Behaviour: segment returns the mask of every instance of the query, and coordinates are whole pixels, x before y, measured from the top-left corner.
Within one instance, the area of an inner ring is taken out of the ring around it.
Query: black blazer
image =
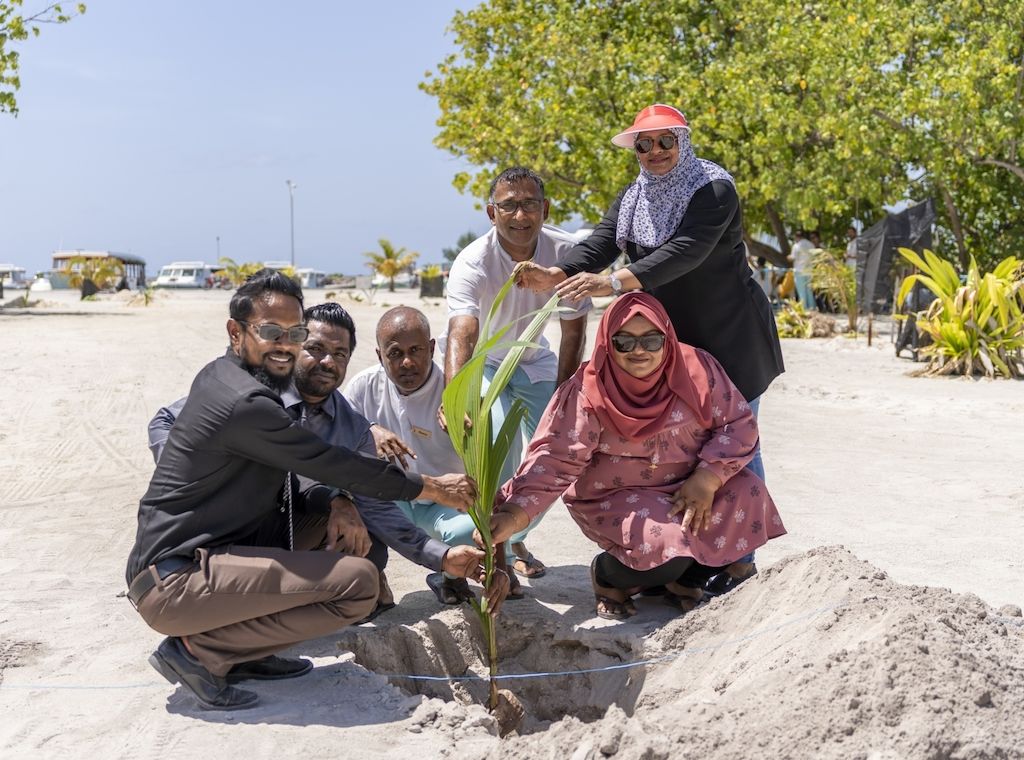
[[[626,253],[632,263],[628,267],[645,289],[657,298],[665,308],[681,341],[709,351],[722,365],[747,400],[758,398],[785,368],[771,306],[762,289],[753,280],[746,259],[739,202],[733,183],[718,179],[701,188],[694,195],[674,235],[659,248],[647,248],[628,241]],[[569,276],[582,271],[597,272],[612,264],[620,252],[614,240],[621,198],[621,192],[591,236],[573,248],[560,266]]]

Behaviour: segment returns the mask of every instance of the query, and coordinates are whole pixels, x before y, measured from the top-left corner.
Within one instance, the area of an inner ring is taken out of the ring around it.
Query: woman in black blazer
[[[641,168],[637,179],[621,192],[591,236],[574,248],[559,267],[546,268],[530,265],[520,269],[518,284],[538,290],[556,289],[560,297],[578,300],[586,297],[611,295],[641,289],[652,293],[664,306],[681,341],[708,351],[721,363],[756,415],[760,398],[773,379],[785,370],[772,310],[763,291],[752,278],[743,241],[741,210],[733,179],[721,166],[694,156],[684,115],[674,108],[657,103],[642,110],[629,128],[612,138],[615,145],[634,150]],[[724,593],[756,572],[752,556],[732,565],[708,584],[710,593]],[[611,265],[623,251],[631,263],[607,275],[595,274]],[[760,451],[748,467],[764,478]]]

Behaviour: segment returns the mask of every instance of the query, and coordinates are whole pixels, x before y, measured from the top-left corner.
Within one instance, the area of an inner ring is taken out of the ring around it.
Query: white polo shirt
[[[457,316],[472,316],[479,320],[481,331],[488,313],[501,288],[511,275],[517,262],[500,246],[496,229],[492,227],[489,231],[461,251],[451,267],[447,287],[448,319]],[[492,327],[514,324],[505,337],[514,341],[532,320],[524,316],[543,307],[554,291],[538,293],[514,286],[504,299],[492,323]],[[551,225],[543,225],[532,261],[541,266],[550,267],[560,264],[577,241],[571,234]],[[537,341],[542,348],[525,350],[520,365],[532,382],[555,381],[557,377],[557,358],[542,333]],[[588,297],[577,304],[563,298],[558,304],[572,310],[559,314],[562,321],[580,318],[593,307]],[[509,350],[505,349],[489,353],[486,364],[497,367]],[[439,337],[439,349],[446,351],[447,335]]]
[[[433,363],[430,376],[421,388],[404,396],[386,374],[383,367],[379,365],[365,369],[352,378],[347,385],[343,395],[356,410],[370,421],[375,422],[396,434],[415,451],[417,459],[406,458],[409,464],[408,470],[425,475],[435,476],[450,473],[464,473],[464,465],[456,453],[447,432],[442,429],[437,419],[437,411],[442,402],[444,375],[441,367]]]

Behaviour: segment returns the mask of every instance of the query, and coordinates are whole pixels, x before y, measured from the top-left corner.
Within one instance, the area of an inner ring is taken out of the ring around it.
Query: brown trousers
[[[265,657],[304,640],[326,635],[365,617],[373,610],[378,594],[378,569],[366,559],[313,548],[322,545],[325,537],[325,520],[313,519],[296,526],[295,551],[261,546],[232,546],[196,550],[197,568],[168,577],[144,596],[137,610],[150,627],[168,636],[188,636],[189,647],[201,664],[214,675],[223,676],[236,664]]]

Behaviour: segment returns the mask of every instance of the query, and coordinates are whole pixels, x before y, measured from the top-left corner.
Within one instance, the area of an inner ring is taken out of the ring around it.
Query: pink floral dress
[[[699,352],[708,371],[712,397],[713,429],[704,429],[689,406],[679,399],[665,429],[643,440],[630,440],[603,428],[582,387],[582,368],[560,387],[547,408],[525,458],[514,477],[502,487],[502,499],[521,506],[533,519],[549,507],[560,495],[585,535],[630,568],[646,571],[676,557],[692,557],[704,566],[719,567],[732,563],[786,530],[762,479],[743,467],[753,458],[758,441],[758,425],[748,405],[716,360],[705,352]],[[682,513],[669,517],[672,496],[696,467],[708,467],[724,482],[713,500],[710,530],[696,533],[681,528]]]

